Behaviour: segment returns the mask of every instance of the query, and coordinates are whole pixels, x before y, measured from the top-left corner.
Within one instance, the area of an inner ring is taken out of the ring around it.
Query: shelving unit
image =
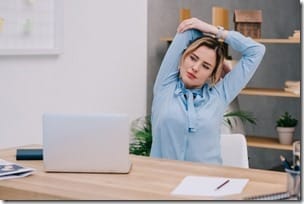
[[[270,149],[287,150],[292,150],[292,145],[284,145],[279,143],[278,139],[274,138],[271,138],[263,136],[246,136],[247,144],[247,145],[251,147],[266,148]]]
[[[278,89],[262,88],[253,88],[246,87],[248,88],[243,89],[240,94],[245,95],[249,95],[266,96],[272,96],[285,97],[289,97],[300,98],[300,95],[295,94],[290,92],[287,92],[282,89]]]
[[[273,149],[284,150],[288,150],[288,151],[292,150],[292,145],[284,145],[280,144],[278,140],[276,138],[272,138],[268,136],[246,136],[248,146],[253,147],[264,148]],[[242,90],[240,94],[243,95],[261,96],[282,97],[300,98],[300,95],[299,95],[289,92],[284,91],[284,89],[264,88],[247,87]],[[253,39],[258,42],[266,44],[298,44],[300,43],[300,39],[296,39],[292,38],[288,39],[265,39],[261,38],[263,39]],[[171,37],[164,37],[159,40],[167,42],[169,44],[172,42],[173,38]]]
[[[248,146],[252,147],[273,149],[284,150],[292,151],[292,145],[284,145],[280,144],[277,138],[272,138],[268,136],[248,136],[250,135],[246,136]],[[284,91],[284,89],[264,88],[247,87],[242,90],[240,94],[245,95],[263,96],[282,97],[300,98],[300,95],[299,95],[289,92]],[[254,39],[258,42],[266,44],[298,44],[300,43],[300,39]]]
[[[267,43],[272,44],[270,43],[283,44],[296,44],[300,43],[300,39],[266,39],[260,38],[262,39],[253,39],[256,41],[262,43]],[[169,43],[174,39],[171,37],[164,37],[159,40],[163,41],[167,41],[165,42]]]

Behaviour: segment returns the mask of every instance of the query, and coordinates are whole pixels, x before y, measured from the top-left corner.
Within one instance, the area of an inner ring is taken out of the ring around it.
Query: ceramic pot
[[[293,136],[295,131],[295,127],[276,127],[278,135],[279,141],[282,144],[289,145],[291,144],[293,140]]]

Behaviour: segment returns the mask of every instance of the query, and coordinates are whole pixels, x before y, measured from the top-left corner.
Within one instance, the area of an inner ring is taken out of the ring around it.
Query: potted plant
[[[297,120],[291,116],[292,115],[287,112],[284,113],[284,114],[280,116],[280,117],[276,122],[276,129],[278,134],[279,140],[280,143],[283,144],[289,145],[292,143],[296,125],[297,125]]]
[[[131,154],[146,156],[149,156],[150,154],[151,147],[152,143],[152,133],[151,120],[150,115],[147,116],[138,118],[132,122],[131,127],[131,132],[133,137],[131,141],[129,150]]]
[[[231,119],[239,118],[242,122],[248,122],[255,125],[256,123],[256,119],[251,112],[244,111],[240,110],[235,110],[237,111],[231,111],[227,113],[224,114],[224,122],[229,125],[230,128],[233,128],[233,125]]]
[[[131,127],[131,131],[133,138],[131,138],[130,146],[129,150],[130,154],[140,155],[145,156],[149,156],[150,154],[151,147],[152,143],[152,134],[151,117],[152,116],[148,115],[143,117],[138,118],[132,122]],[[250,112],[243,111],[237,110],[239,111],[233,111],[229,112],[224,115],[224,122],[231,127],[236,123],[231,123],[231,119],[234,119],[235,117],[240,118],[243,122],[247,122],[246,121],[250,123],[255,124],[255,119]]]

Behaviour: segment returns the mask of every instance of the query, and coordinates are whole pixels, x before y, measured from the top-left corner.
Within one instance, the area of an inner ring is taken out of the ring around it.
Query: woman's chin
[[[184,83],[186,88],[188,89],[192,89],[196,87],[198,86],[193,85],[195,84],[189,83]]]

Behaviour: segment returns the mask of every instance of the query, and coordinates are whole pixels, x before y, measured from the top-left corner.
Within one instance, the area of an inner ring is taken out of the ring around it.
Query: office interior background
[[[301,5],[299,1],[295,0],[291,1],[279,0],[184,0],[149,0],[148,5],[148,86],[147,92],[148,94],[147,107],[149,112],[152,100],[152,87],[162,59],[167,49],[167,42],[159,40],[165,37],[173,37],[179,22],[179,12],[180,8],[188,8],[191,12],[191,16],[206,20],[208,22],[212,23],[212,7],[216,6],[225,8],[229,10],[229,23],[230,29],[234,30],[233,13],[235,9],[262,10],[262,15],[261,34],[263,38],[287,38],[293,34],[294,30],[300,30],[301,26]],[[257,125],[245,124],[245,134],[277,138],[277,134],[275,129],[276,121],[281,114],[287,111],[299,120],[296,128],[295,139],[301,139],[301,102],[300,98],[238,95],[238,100],[241,110],[252,112],[257,119]],[[266,53],[260,66],[252,79],[247,86],[251,87],[272,88],[283,88],[285,80],[300,80],[301,76],[301,44],[266,44]],[[279,154],[285,155],[287,158],[291,158],[291,151],[258,148],[248,147],[249,161],[250,168],[273,169],[277,169],[280,165]],[[230,49],[229,54],[236,60],[239,56]]]
[[[42,144],[42,124],[41,117],[44,112],[70,112],[74,113],[109,112],[122,112],[130,114],[130,121],[150,113],[152,98],[152,87],[162,59],[167,49],[167,43],[159,39],[174,35],[179,22],[179,9],[183,7],[191,9],[191,15],[211,23],[212,6],[219,6],[229,9],[230,21],[230,29],[235,28],[232,19],[234,9],[261,9],[263,17],[262,28],[262,38],[286,38],[292,34],[294,30],[300,30],[301,16],[300,4],[298,0],[289,1],[283,0],[155,0],[115,0],[109,1],[101,0],[75,1],[63,1],[64,13],[62,21],[64,26],[63,39],[63,53],[59,55],[20,55],[0,56],[0,90],[1,94],[0,107],[0,148],[31,144]],[[286,79],[293,80],[300,80],[301,72],[301,60],[300,45],[287,44],[283,45],[273,45],[269,44],[263,62],[248,86],[265,87],[283,87]],[[256,96],[239,96],[240,109],[254,112],[257,119],[257,126],[245,125],[246,134],[266,135],[276,137],[275,122],[278,116],[287,110],[299,120],[299,124],[296,130],[296,140],[301,138],[301,110],[300,99]],[[250,167],[257,168],[271,169],[279,163],[279,155],[283,154],[291,158],[291,153],[287,151],[252,148],[249,147],[249,157]],[[232,50],[231,55],[235,56]]]

